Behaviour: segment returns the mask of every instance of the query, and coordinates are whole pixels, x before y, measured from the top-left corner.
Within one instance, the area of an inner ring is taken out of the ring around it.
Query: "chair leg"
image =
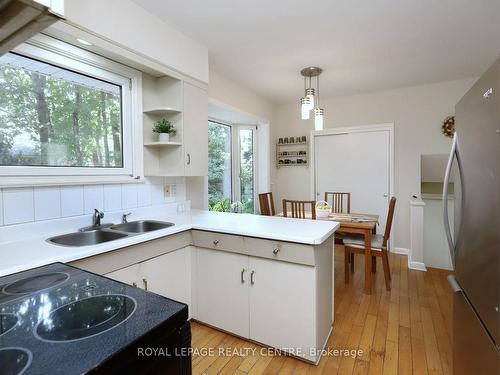
[[[389,291],[391,290],[391,279],[389,265],[387,254],[384,252],[383,251],[382,258],[382,262],[384,271],[384,275],[386,287],[386,290]]]
[[[354,253],[350,253],[350,263],[351,273],[354,273],[354,255],[355,255]]]
[[[348,284],[349,282],[349,265],[350,253],[346,247],[344,248],[345,258],[345,283]]]
[[[374,256],[372,256],[372,272],[376,273],[376,257]]]

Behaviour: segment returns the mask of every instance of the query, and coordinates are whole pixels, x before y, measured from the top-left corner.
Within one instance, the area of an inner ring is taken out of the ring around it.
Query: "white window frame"
[[[142,93],[142,73],[136,70],[53,38],[43,35],[38,35],[25,43],[17,47],[12,51],[27,57],[32,58],[118,85],[122,87],[122,142],[123,164],[122,168],[107,168],[42,166],[38,167],[28,166],[0,166],[0,186],[51,185],[56,184],[60,185],[76,183],[101,183],[134,182],[140,181],[143,177],[142,150]]]
[[[254,214],[257,214],[257,185],[258,187],[257,178],[258,174],[257,169],[258,168],[257,161],[258,154],[257,149],[257,135],[258,127],[255,125],[243,125],[231,123],[213,118],[209,118],[208,121],[222,125],[231,127],[231,202],[241,201],[240,157],[241,149],[240,145],[239,130],[242,129],[248,129],[254,131],[253,140],[253,198]]]

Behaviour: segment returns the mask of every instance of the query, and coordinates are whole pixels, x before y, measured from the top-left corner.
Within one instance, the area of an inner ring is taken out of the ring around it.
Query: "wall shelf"
[[[278,168],[286,166],[299,166],[308,167],[309,163],[309,150],[307,138],[302,136],[300,137],[292,137],[292,139],[306,139],[306,141],[297,142],[289,143],[285,143],[284,140],[289,140],[289,138],[282,137],[276,139],[276,167]]]
[[[182,143],[180,142],[164,142],[159,141],[155,142],[150,142],[144,143],[144,146],[147,147],[175,147],[182,146]]]
[[[144,109],[143,112],[144,114],[157,116],[166,115],[177,114],[182,112],[181,110],[169,107],[163,107],[161,108],[154,108]]]

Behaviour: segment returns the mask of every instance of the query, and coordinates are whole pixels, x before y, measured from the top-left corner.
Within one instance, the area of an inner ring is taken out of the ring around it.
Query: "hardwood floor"
[[[385,289],[382,268],[379,262],[371,296],[363,293],[363,260],[361,256],[356,256],[354,276],[349,285],[344,285],[343,248],[338,245],[335,252],[335,319],[333,332],[328,343],[328,349],[362,350],[362,356],[350,356],[330,355],[322,357],[318,367],[288,356],[267,356],[260,353],[261,346],[227,334],[195,322],[192,323],[193,349],[197,352],[193,357],[193,374],[378,374],[412,374],[417,375],[452,374],[451,342],[452,338],[452,295],[445,278],[450,272],[434,269],[423,272],[407,269],[407,257],[393,254],[389,257],[392,275],[392,290],[388,293]],[[211,355],[202,352],[212,349]]]

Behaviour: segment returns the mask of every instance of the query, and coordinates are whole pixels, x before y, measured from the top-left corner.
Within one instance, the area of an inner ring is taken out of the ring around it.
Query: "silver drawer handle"
[[[219,244],[219,240],[214,240],[213,243],[214,246],[217,246]]]
[[[253,269],[251,272],[250,282],[251,280],[251,285],[254,285],[254,276],[255,272]]]
[[[245,283],[244,275],[246,271],[246,269],[244,268],[242,268],[241,273],[241,282],[242,284]]]
[[[148,282],[146,278],[143,278],[142,280],[143,282],[145,292],[146,291],[148,291]]]

